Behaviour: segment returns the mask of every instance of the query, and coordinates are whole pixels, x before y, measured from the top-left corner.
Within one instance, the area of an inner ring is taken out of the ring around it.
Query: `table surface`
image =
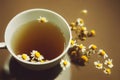
[[[120,78],[119,73],[120,75],[120,57],[119,53],[120,45],[119,40],[120,42],[120,35],[119,37],[120,31],[120,25],[119,27],[120,19],[120,15],[119,17],[120,11],[120,1],[118,0],[0,0],[0,42],[4,42],[4,35],[5,29],[8,23],[14,16],[20,12],[28,9],[37,8],[43,8],[47,9],[52,10],[62,15],[68,22],[69,23],[76,20],[77,18],[81,18],[83,19],[88,30],[95,29],[96,31],[96,36],[93,38],[89,38],[85,41],[81,41],[78,43],[81,43],[87,46],[88,46],[93,43],[94,44],[95,44],[100,48],[104,49],[106,51],[110,58],[114,59],[113,60],[114,67],[112,69],[112,73],[113,74],[109,75],[104,74],[102,70],[97,70],[93,64],[93,63],[95,59],[95,56],[91,56],[89,63],[85,66],[82,66],[71,63],[71,67],[66,70],[65,71],[61,70],[60,66],[58,65],[53,68],[49,70],[43,71],[31,71],[24,68],[17,63],[10,55],[9,51],[6,49],[0,49],[0,80],[48,80],[102,80],[119,80]],[[88,10],[88,13],[86,14],[81,13],[82,9],[83,11],[84,9]]]

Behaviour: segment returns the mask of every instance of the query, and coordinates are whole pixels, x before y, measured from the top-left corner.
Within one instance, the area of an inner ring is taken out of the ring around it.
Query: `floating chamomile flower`
[[[40,16],[37,20],[42,23],[45,23],[49,21],[45,18],[47,17],[42,17]]]
[[[109,68],[104,68],[104,73],[107,74],[111,74],[111,69]]]
[[[105,60],[104,64],[107,65],[108,65],[109,68],[112,68],[113,66],[112,59],[107,59],[109,60]]]
[[[32,59],[43,60],[44,58],[38,51],[34,50],[31,52],[31,55]]]
[[[108,57],[108,56],[104,50],[102,49],[101,48],[98,52],[98,54],[104,57],[104,59]]]
[[[97,69],[102,69],[103,68],[103,64],[101,63],[99,62],[101,61],[95,61],[94,64],[95,65]]]
[[[66,68],[70,67],[70,62],[68,60],[64,60],[62,59],[60,63],[60,67],[61,66],[63,70],[66,70]]]
[[[19,58],[23,60],[28,61],[30,60],[30,58],[27,54],[23,53],[22,55],[18,55]]]
[[[83,19],[79,18],[76,20],[76,24],[79,26],[84,26],[84,22]]]

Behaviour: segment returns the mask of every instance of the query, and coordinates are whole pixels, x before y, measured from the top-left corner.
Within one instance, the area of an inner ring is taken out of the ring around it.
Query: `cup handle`
[[[0,49],[6,48],[6,46],[5,42],[0,42]]]

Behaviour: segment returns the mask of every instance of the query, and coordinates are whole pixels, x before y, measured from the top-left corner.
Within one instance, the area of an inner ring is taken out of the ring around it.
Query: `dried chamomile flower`
[[[82,55],[81,58],[82,59],[86,62],[88,62],[89,59],[88,58],[86,55]]]
[[[87,38],[83,36],[81,36],[79,34],[79,38],[81,41],[85,41]]]
[[[88,33],[87,28],[83,26],[81,28],[80,26],[80,31],[78,36],[80,40],[85,41],[87,37]]]
[[[106,66],[107,64],[109,68],[112,68],[113,66],[112,59],[108,59],[107,60],[106,59],[104,63]]]
[[[23,53],[22,55],[18,55],[19,58],[23,60],[28,61],[30,60],[30,58],[27,54]]]
[[[96,34],[95,30],[91,30],[88,35],[88,37],[91,37],[96,35]]]
[[[83,53],[86,51],[86,47],[82,44],[78,45],[77,45],[80,51]]]
[[[73,56],[77,56],[77,52],[78,51],[74,50],[72,51],[71,51],[70,55]]]
[[[71,40],[71,45],[72,47],[76,45],[77,45],[76,40]]]
[[[104,59],[108,57],[108,56],[104,50],[102,49],[101,48],[98,52],[99,55],[104,57]]]
[[[84,22],[83,19],[79,18],[76,20],[76,24],[79,26],[84,26]]]
[[[89,49],[96,50],[97,48],[97,46],[93,44],[92,43],[89,47]]]
[[[81,32],[86,31],[88,29],[84,26],[83,26],[80,28]]]
[[[69,48],[68,53],[70,56],[74,57],[78,56],[78,49],[77,45],[74,46]]]
[[[43,60],[44,58],[38,51],[34,50],[31,52],[31,55],[32,59]]]
[[[70,62],[68,60],[64,60],[62,59],[60,63],[60,67],[61,66],[63,70],[67,70],[65,69],[70,67]]]
[[[103,64],[101,63],[99,62],[101,61],[95,61],[94,64],[95,65],[97,69],[102,69],[103,68]]]
[[[83,14],[87,14],[89,12],[85,9],[81,11]]]
[[[84,37],[88,37],[88,31],[86,30],[82,32],[81,31],[81,35]]]
[[[104,73],[110,75],[111,73],[111,69],[109,68],[104,68]]]
[[[75,26],[70,28],[72,29],[70,30],[77,30],[77,27]]]
[[[70,25],[71,27],[75,27],[76,26],[75,22],[71,22]]]
[[[70,23],[71,30],[77,30],[76,24],[73,22]]]
[[[87,55],[89,55],[89,56],[96,53],[97,46],[93,44],[91,44],[90,46],[89,44]]]
[[[42,17],[40,16],[37,20],[42,23],[45,23],[49,21],[45,18],[47,17]]]

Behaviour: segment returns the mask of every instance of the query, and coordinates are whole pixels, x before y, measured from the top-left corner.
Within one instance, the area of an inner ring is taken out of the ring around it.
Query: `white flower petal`
[[[62,60],[61,59],[60,65],[64,71],[65,69],[66,71],[66,68],[70,67],[70,62],[68,60]],[[66,61],[67,63],[65,66],[64,63]]]
[[[113,64],[108,65],[109,68],[112,68],[113,66]]]
[[[108,55],[106,54],[102,57],[104,57],[104,59],[108,58]]]

